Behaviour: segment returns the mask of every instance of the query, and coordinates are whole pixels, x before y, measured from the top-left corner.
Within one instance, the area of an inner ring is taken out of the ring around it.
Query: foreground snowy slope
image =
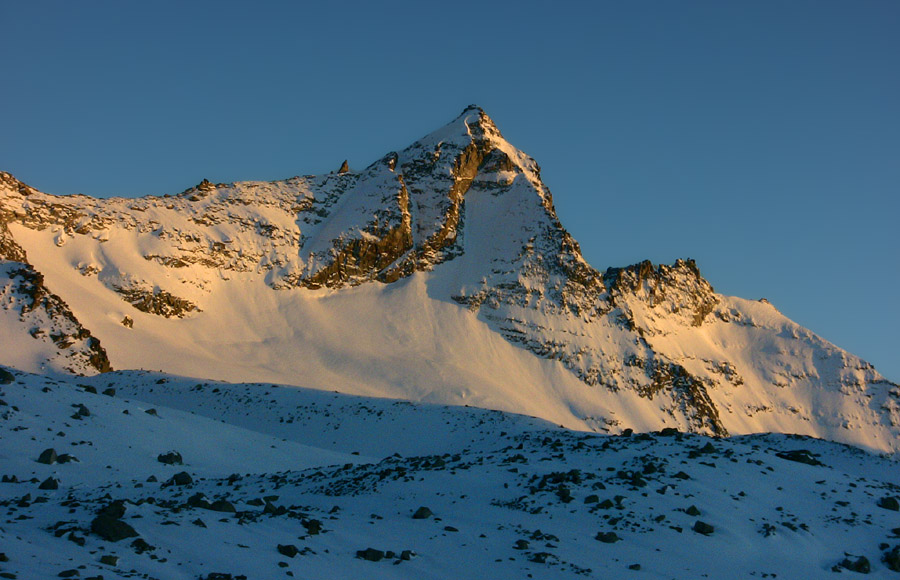
[[[583,261],[577,244],[560,223],[536,162],[509,144],[483,110],[470,106],[454,121],[399,152],[391,153],[364,169],[271,182],[203,183],[175,196],[101,200],[80,196],[53,196],[38,192],[5,173],[0,174],[0,313],[1,362],[28,371],[94,374],[110,369],[147,369],[217,380],[279,383],[353,394],[482,407],[536,416],[567,427],[614,433],[629,428],[643,431],[668,427],[716,435],[762,432],[801,433],[885,451],[900,449],[900,389],[866,363],[785,318],[771,304],[717,295],[690,259],[656,267],[648,262],[599,272]]]
[[[621,436],[571,432],[530,418],[476,409],[430,406],[265,385],[231,385],[144,373],[116,373],[66,381],[6,370],[0,376],[0,435],[2,446],[0,497],[0,574],[17,579],[72,577],[197,579],[311,577],[346,578],[696,578],[815,578],[867,568],[873,577],[895,578],[900,564],[898,463],[850,447],[802,437],[767,435],[716,439],[675,432]],[[75,455],[79,461],[39,463],[43,449]],[[177,450],[184,464],[162,464],[156,456]],[[172,481],[183,471],[191,480]]]

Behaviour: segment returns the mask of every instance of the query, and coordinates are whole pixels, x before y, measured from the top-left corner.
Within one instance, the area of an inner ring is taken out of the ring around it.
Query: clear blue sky
[[[0,112],[0,167],[43,191],[101,196],[175,193],[199,182],[281,178],[336,169],[345,157],[358,169],[449,121],[471,102],[483,106],[512,143],[539,160],[563,223],[581,243],[586,259],[598,269],[649,259],[657,263],[692,256],[718,291],[749,298],[766,297],[788,316],[876,365],[890,380],[900,378],[900,1],[595,2],[333,2],[48,2],[37,1],[0,3]]]

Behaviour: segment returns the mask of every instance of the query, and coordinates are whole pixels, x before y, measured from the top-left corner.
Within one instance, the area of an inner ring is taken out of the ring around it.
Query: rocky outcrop
[[[45,286],[43,275],[36,271],[28,264],[16,262],[0,262],[0,295],[3,309],[15,312],[24,329],[27,328],[32,339],[48,343],[56,353],[49,362],[53,366],[59,366],[61,370],[75,374],[93,374],[112,370],[107,353],[98,340],[77,319],[64,301]]]
[[[115,290],[130,304],[140,311],[169,318],[183,318],[190,313],[199,311],[198,307],[188,300],[175,296],[164,290],[157,288],[152,290],[136,287],[129,288],[116,286]],[[130,325],[133,327],[133,320]]]
[[[693,259],[676,261],[672,266],[662,265],[655,267],[649,260],[623,268],[608,268],[603,276],[604,283],[609,287],[609,300],[612,307],[620,307],[628,314],[632,312],[634,302],[639,301],[651,308],[660,310],[667,316],[674,316],[684,320],[693,326],[701,326],[706,316],[712,312],[719,301],[712,287],[701,275]]]

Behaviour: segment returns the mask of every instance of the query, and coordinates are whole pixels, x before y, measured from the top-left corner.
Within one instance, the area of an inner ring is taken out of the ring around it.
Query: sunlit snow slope
[[[690,259],[659,267],[646,263],[598,272],[583,260],[577,243],[560,224],[536,162],[507,143],[481,108],[469,107],[454,121],[398,153],[391,153],[364,169],[271,182],[203,183],[175,196],[101,200],[82,196],[53,196],[36,191],[5,173],[0,176],[0,299],[3,305],[0,362],[28,371],[92,373],[109,369],[150,369],[210,379],[274,382],[349,393],[491,408],[537,416],[569,427],[601,431],[648,430],[669,426],[717,435],[763,432],[802,433],[886,451],[899,449],[900,388],[881,377],[870,365],[788,320],[770,304],[717,295]]]

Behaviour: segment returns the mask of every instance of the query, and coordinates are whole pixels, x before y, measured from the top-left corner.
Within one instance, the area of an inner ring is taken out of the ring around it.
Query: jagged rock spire
[[[344,160],[339,170],[338,171],[339,174],[348,173],[349,169],[348,160]]]

